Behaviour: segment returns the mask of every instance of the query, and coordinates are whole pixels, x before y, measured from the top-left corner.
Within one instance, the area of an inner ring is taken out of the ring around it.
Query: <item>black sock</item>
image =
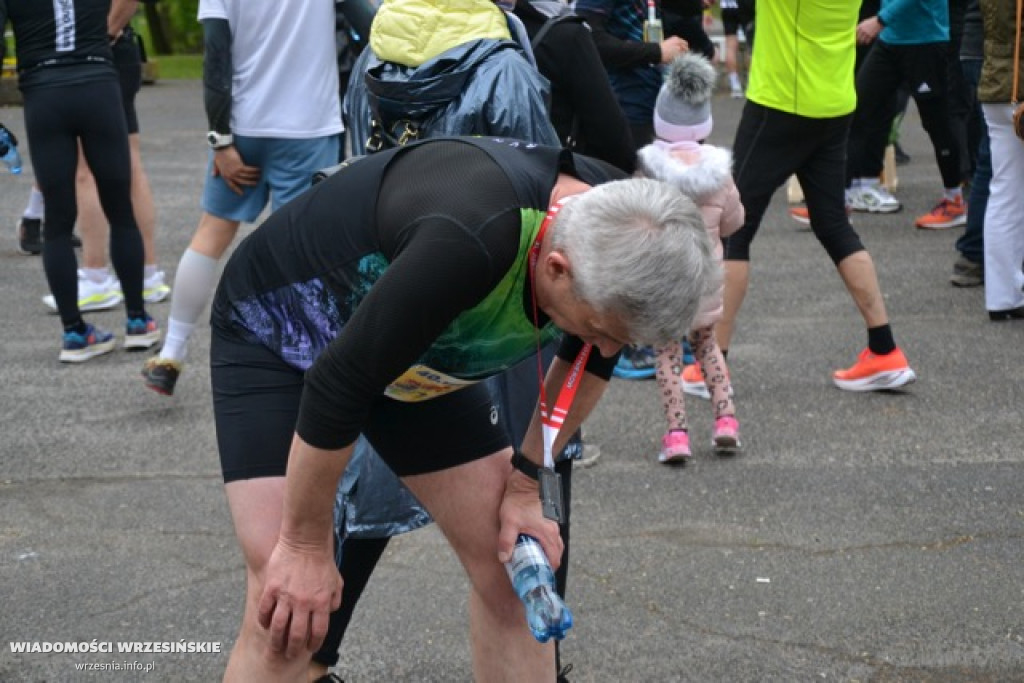
[[[81,318],[75,323],[73,323],[64,327],[64,332],[73,332],[82,335],[86,333],[87,329],[86,325]]]
[[[896,347],[890,325],[885,324],[880,326],[868,329],[868,347],[870,351],[876,355],[885,355],[896,349]]]
[[[728,350],[726,349],[720,349],[721,352],[724,360],[728,358]]]

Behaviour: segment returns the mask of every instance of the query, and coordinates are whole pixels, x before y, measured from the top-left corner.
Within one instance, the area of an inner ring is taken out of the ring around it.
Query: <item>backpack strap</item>
[[[555,25],[567,21],[572,21],[580,23],[584,23],[585,20],[580,16],[573,14],[564,14],[548,18],[537,32],[531,41],[531,48],[535,51],[537,46],[541,44],[548,33]]]
[[[575,14],[567,13],[548,18],[535,35],[531,41],[531,48],[536,52],[537,47],[541,44],[551,30],[555,25],[569,21],[577,22],[582,24],[586,21],[581,17]],[[580,125],[578,112],[574,111],[569,133],[563,142],[566,148],[572,149],[575,147],[579,132]]]

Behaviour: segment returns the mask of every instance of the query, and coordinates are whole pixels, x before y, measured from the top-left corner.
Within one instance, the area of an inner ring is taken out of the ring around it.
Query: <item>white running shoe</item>
[[[846,204],[854,211],[874,213],[892,213],[900,211],[902,207],[901,203],[881,185],[875,186],[862,186],[849,189],[846,193]]]
[[[117,306],[123,301],[123,296],[120,290],[119,283],[112,276],[102,283],[96,283],[84,276],[83,272],[78,270],[78,306],[81,312],[108,310]],[[56,314],[57,308],[55,299],[51,293],[42,297],[42,302]]]
[[[146,303],[158,303],[163,301],[171,294],[171,287],[165,283],[165,274],[163,270],[158,270],[150,277],[144,279],[143,298]]]
[[[164,271],[156,271],[152,276],[144,279],[143,292],[143,298],[146,303],[158,303],[167,299],[171,292],[171,287],[165,283],[165,275]],[[119,280],[115,279],[115,285],[118,291],[123,295]]]

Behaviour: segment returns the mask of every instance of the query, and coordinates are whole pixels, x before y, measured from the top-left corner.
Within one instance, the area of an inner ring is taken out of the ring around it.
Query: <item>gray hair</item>
[[[601,313],[618,315],[630,330],[632,343],[662,344],[683,338],[687,334],[698,311],[701,298],[716,291],[721,281],[721,269],[716,260],[701,213],[693,201],[668,184],[657,180],[634,178],[599,185],[565,204],[551,227],[552,247],[567,255],[572,267],[575,295]]]

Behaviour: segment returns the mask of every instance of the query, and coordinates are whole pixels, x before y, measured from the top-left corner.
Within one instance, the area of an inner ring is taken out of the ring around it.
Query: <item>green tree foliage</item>
[[[161,2],[143,4],[145,10],[144,21],[136,20],[140,28],[149,34],[149,45],[155,54],[198,54],[202,52],[203,31],[197,19],[199,0],[165,0]]]

